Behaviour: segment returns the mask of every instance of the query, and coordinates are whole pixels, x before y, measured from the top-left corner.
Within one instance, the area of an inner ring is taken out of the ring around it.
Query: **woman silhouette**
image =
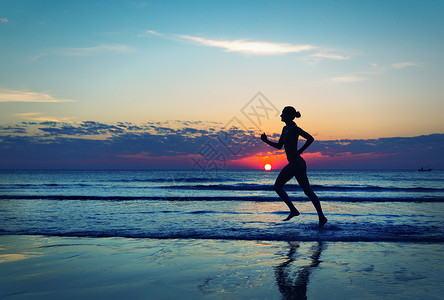
[[[313,191],[309,183],[306,172],[306,164],[304,160],[301,156],[304,150],[310,146],[314,139],[310,134],[299,128],[293,120],[301,116],[300,112],[296,111],[293,107],[288,106],[283,109],[281,116],[281,121],[285,122],[286,126],[284,126],[280,137],[277,143],[269,141],[265,133],[261,134],[261,140],[274,148],[280,149],[284,146],[288,162],[289,162],[281,171],[278,176],[274,185],[274,189],[280,197],[287,205],[290,209],[290,213],[284,221],[287,221],[294,217],[299,215],[299,211],[295,207],[282,187],[294,176],[305,193],[310,199],[316,209],[319,219],[319,227],[323,227],[328,219],[324,216],[319,199]],[[306,139],[305,143],[298,151],[297,146],[299,135]]]

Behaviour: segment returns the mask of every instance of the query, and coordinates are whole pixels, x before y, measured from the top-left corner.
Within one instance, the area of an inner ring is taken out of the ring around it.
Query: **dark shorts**
[[[306,171],[307,169],[305,160],[299,155],[292,158],[289,162],[281,171],[276,180],[275,185],[277,187],[283,187],[291,178],[295,177],[302,189],[305,191],[311,190]]]
[[[289,164],[288,164],[295,172],[303,170],[305,173],[306,169],[306,163],[304,159],[299,155],[294,155],[293,157],[289,158],[288,157]]]

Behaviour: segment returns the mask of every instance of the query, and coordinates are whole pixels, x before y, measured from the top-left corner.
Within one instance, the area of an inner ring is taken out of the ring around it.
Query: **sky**
[[[443,112],[444,2],[440,1],[100,1],[0,1],[0,168],[177,168],[200,167],[203,162],[222,166],[257,168],[268,161],[278,168],[286,163],[284,156],[256,140],[262,131],[277,139],[282,127],[279,116],[283,106],[292,105],[303,115],[296,123],[315,137],[316,141],[306,152],[305,157],[314,167],[351,168],[415,168],[429,164],[437,168],[444,168],[442,159],[444,124]]]

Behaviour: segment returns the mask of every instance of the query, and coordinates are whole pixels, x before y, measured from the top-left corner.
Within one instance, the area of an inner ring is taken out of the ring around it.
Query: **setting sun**
[[[269,164],[265,164],[264,167],[265,170],[270,171],[272,168],[273,167]]]

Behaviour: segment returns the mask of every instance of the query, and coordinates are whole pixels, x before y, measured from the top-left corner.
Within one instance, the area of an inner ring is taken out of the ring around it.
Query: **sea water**
[[[444,242],[444,171],[419,172],[412,170],[309,170],[308,175],[313,189],[319,198],[328,221],[324,228],[319,229],[316,211],[293,178],[285,188],[301,215],[287,222],[281,221],[288,215],[288,209],[275,193],[272,188],[279,171],[245,170],[222,170],[212,173],[206,173],[199,170],[185,171],[0,171],[0,235],[34,235],[90,237],[165,238],[255,240],[298,241],[315,241]]]

